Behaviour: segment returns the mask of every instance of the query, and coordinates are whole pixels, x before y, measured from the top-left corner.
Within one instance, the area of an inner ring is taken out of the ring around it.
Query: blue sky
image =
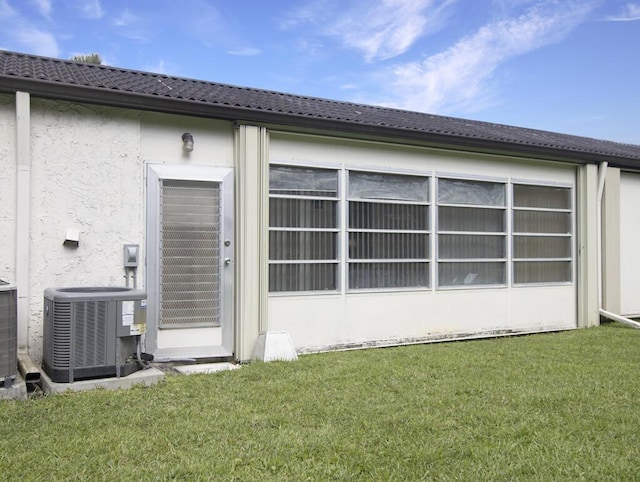
[[[0,49],[64,58],[98,52],[107,65],[312,96],[380,105],[640,144],[640,0],[135,0],[0,0]]]

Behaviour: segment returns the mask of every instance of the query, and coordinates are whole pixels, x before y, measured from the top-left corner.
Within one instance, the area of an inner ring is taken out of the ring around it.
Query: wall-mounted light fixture
[[[188,132],[185,132],[182,136],[183,145],[183,149],[188,152],[194,151],[193,150],[194,146],[194,142],[192,134]]]

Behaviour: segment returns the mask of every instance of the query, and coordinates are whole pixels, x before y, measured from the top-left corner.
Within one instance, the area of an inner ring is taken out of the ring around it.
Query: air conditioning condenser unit
[[[146,293],[142,290],[123,287],[72,287],[68,288],[49,288],[44,291],[43,369],[53,382],[63,383],[86,379],[128,376],[143,367],[135,355],[140,353],[139,338],[146,330]]]
[[[0,388],[10,388],[17,375],[17,293],[16,288],[8,285],[0,280]]]

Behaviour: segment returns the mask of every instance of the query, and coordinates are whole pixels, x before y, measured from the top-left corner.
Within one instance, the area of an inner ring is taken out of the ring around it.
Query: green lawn
[[[209,375],[172,376],[154,387],[112,392],[102,390],[37,398],[24,402],[0,402],[0,479],[13,480],[407,480],[640,480],[640,332],[615,323],[595,328],[558,333],[496,339],[309,355],[293,363],[255,363],[238,370]]]

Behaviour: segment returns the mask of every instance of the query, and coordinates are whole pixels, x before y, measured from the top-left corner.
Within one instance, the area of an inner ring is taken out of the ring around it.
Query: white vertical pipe
[[[599,164],[599,173],[597,199],[596,226],[597,236],[597,272],[598,294],[598,309],[601,310],[603,306],[603,256],[602,252],[603,248],[602,235],[602,201],[606,177],[608,165],[608,162],[605,161]]]
[[[30,292],[29,266],[30,262],[30,202],[31,198],[30,189],[31,160],[30,141],[30,94],[25,92],[16,92],[16,165],[17,169],[16,202],[16,269],[17,305],[17,331],[18,351],[26,354],[28,347],[29,304]]]

